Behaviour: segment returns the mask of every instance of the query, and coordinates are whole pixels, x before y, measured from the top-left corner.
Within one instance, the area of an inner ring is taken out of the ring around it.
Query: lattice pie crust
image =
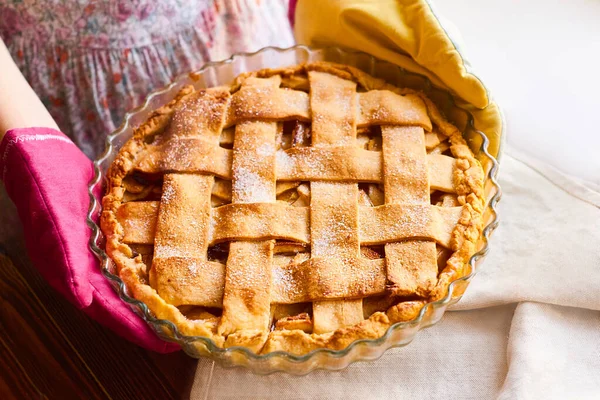
[[[413,319],[425,303],[445,296],[449,283],[461,276],[481,234],[483,205],[483,171],[456,127],[445,120],[432,102],[423,93],[395,87],[349,66],[320,62],[276,70],[267,69],[241,75],[229,86],[198,91],[186,86],[171,103],[155,111],[123,147],[109,170],[101,220],[107,251],[132,295],[146,304],[157,317],[172,321],[183,334],[210,337],[219,347],[246,346],[259,354],[279,350],[302,354],[317,348],[343,349],[356,339],[381,337],[394,322]]]

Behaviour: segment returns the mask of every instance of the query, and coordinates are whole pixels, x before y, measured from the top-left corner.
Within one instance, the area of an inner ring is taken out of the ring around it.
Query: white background
[[[466,54],[476,74],[481,77],[503,110],[507,123],[507,142],[513,147],[531,154],[563,171],[600,185],[600,0],[529,1],[509,0],[433,0],[436,10],[455,25],[461,33]]]

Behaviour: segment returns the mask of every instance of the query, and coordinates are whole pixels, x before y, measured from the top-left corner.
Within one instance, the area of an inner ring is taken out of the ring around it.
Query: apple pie
[[[450,283],[468,272],[467,264],[481,235],[483,205],[483,169],[459,132],[422,92],[393,86],[350,66],[317,61],[281,69],[266,69],[240,75],[229,86],[204,89],[184,87],[170,103],[156,110],[123,147],[109,169],[101,219],[108,254],[132,296],[145,303],[156,317],[172,321],[183,335],[208,337],[219,347],[243,346],[261,354],[279,350],[301,355],[318,348],[343,349],[355,340],[381,337],[393,323],[414,319],[425,304],[445,296]]]

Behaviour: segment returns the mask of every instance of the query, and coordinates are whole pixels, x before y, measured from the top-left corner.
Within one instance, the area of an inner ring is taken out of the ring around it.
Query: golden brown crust
[[[384,90],[421,99],[416,104],[422,104],[429,119],[411,123],[430,132],[435,125],[437,136],[449,137],[451,153],[456,160],[453,177],[458,202],[462,209],[458,222],[449,239],[449,245],[453,252],[439,274],[437,282],[426,299],[404,301],[393,305],[385,312],[376,312],[360,323],[325,333],[306,333],[306,315],[296,321],[291,319],[287,322],[291,328],[297,325],[298,329],[275,330],[268,333],[249,330],[240,331],[227,335],[220,334],[216,318],[189,319],[176,307],[166,302],[152,286],[154,277],[148,275],[141,255],[135,256],[130,246],[124,242],[125,230],[119,212],[125,191],[123,179],[134,169],[137,159],[155,136],[167,129],[176,106],[195,91],[192,87],[184,87],[173,101],[155,111],[146,122],[134,131],[133,138],[122,147],[107,174],[108,186],[102,202],[101,228],[106,237],[106,252],[115,263],[121,278],[133,296],[147,305],[157,318],[171,320],[183,335],[202,336],[212,339],[217,346],[244,345],[259,353],[281,350],[297,354],[303,354],[318,348],[343,349],[356,339],[381,337],[393,323],[414,319],[426,302],[438,300],[446,295],[449,283],[466,274],[466,263],[476,250],[477,243],[481,235],[484,204],[483,181],[483,170],[457,128],[445,120],[433,102],[420,92],[409,89],[400,89],[350,66],[320,62],[280,69],[266,69],[244,74],[235,79],[228,91],[234,93],[249,79],[280,76],[284,82],[293,81],[301,90],[304,81],[295,78],[311,71],[322,72],[355,82],[366,90]],[[407,116],[398,114],[390,117],[400,122]],[[295,96],[295,105],[304,102],[304,96]],[[307,118],[298,106],[298,119]],[[239,116],[229,115],[227,125]],[[431,137],[427,145],[434,146],[435,138]]]

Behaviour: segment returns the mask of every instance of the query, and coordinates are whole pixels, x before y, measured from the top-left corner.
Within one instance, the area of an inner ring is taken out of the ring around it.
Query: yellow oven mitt
[[[485,132],[490,141],[489,152],[496,158],[499,154],[503,129],[503,123],[500,110],[479,78],[471,72],[470,68],[443,26],[429,3],[424,0],[300,0],[297,4],[295,13],[295,35],[298,43],[316,46],[338,46],[362,51],[400,66],[409,71],[427,76],[434,85],[447,90],[453,95],[455,104],[473,114],[475,129]]]

